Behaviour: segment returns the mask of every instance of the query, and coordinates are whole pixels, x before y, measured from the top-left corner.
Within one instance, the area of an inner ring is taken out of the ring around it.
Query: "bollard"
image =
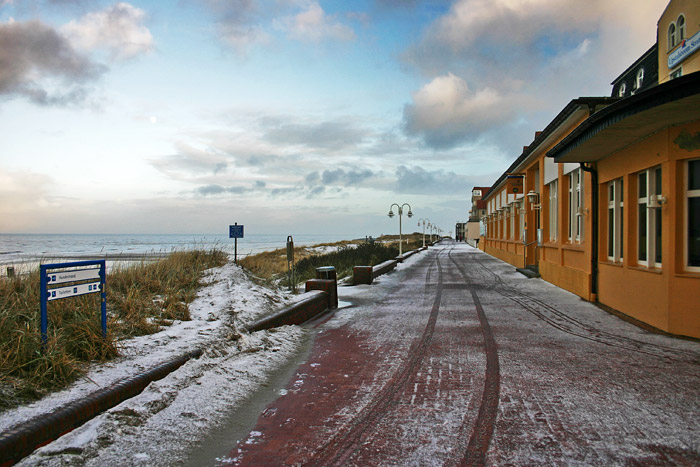
[[[372,266],[353,266],[353,285],[364,284],[371,284],[373,279],[373,270]]]
[[[338,307],[337,282],[329,279],[311,279],[306,281],[305,286],[305,292],[309,292],[315,290],[326,292],[328,299],[328,309],[334,309]]]
[[[338,307],[337,278],[337,273],[334,266],[326,266],[322,267],[316,268],[316,278],[306,282],[306,291],[313,290],[325,290],[329,295],[329,308],[334,309]]]

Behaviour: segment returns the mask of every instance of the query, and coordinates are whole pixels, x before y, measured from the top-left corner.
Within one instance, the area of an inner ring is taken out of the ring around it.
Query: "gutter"
[[[598,224],[599,226],[599,190],[598,173],[595,168],[587,166],[581,162],[580,167],[582,170],[591,174],[592,182],[592,199],[591,203],[592,223],[592,236],[591,243],[592,247],[591,256],[591,289],[592,301],[597,302],[598,281],[599,233]]]

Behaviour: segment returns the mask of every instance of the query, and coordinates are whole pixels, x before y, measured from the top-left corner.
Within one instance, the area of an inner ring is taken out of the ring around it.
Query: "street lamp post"
[[[406,203],[402,205],[398,205],[397,203],[393,203],[390,207],[390,211],[389,211],[388,215],[391,219],[394,215],[393,210],[392,211],[393,206],[397,206],[398,210],[399,220],[399,231],[400,237],[399,252],[399,256],[403,255],[402,254],[402,223],[403,207],[408,205],[408,211],[407,215],[410,219],[413,215],[410,204]]]
[[[423,230],[423,248],[425,248],[425,233],[426,221],[428,221],[428,226],[430,226],[430,220],[426,218],[425,219],[421,218],[418,222],[418,226],[420,226],[422,220]]]

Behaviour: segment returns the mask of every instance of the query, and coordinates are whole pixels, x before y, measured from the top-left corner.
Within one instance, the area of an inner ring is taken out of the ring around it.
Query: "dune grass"
[[[83,374],[89,361],[103,361],[118,355],[118,339],[153,333],[174,320],[190,320],[188,304],[193,300],[205,269],[225,264],[228,259],[226,252],[218,250],[204,251],[194,250],[173,253],[157,262],[133,264],[115,268],[107,275],[107,288],[108,334],[106,340],[102,337],[100,319],[100,294],[93,294],[49,302],[48,308],[48,339],[46,347],[42,350],[40,331],[40,279],[38,270],[24,276],[0,279],[0,410],[37,398],[50,390],[62,388]]]
[[[298,284],[315,277],[315,268],[323,266],[334,266],[339,278],[352,274],[352,267],[358,265],[366,265],[373,266],[387,260],[392,259],[398,255],[399,235],[380,236],[373,244],[367,243],[364,239],[316,245],[312,247],[295,247],[294,255],[295,259],[296,280]],[[249,256],[239,261],[240,265],[262,279],[277,282],[288,287],[288,270],[286,248]],[[422,247],[422,235],[417,233],[403,235],[403,252],[416,249]],[[336,251],[323,254],[317,253],[318,247],[333,247]]]

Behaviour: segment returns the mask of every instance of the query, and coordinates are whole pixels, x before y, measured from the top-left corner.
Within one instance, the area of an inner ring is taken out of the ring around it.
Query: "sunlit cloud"
[[[102,49],[107,50],[111,58],[115,60],[127,60],[154,50],[154,40],[148,28],[143,24],[146,19],[146,12],[128,3],[120,2],[102,11],[89,13],[77,20],[72,21],[62,27],[62,31],[76,48],[84,50],[91,50]]]
[[[318,42],[328,39],[344,41],[349,41],[355,39],[355,34],[352,28],[338,21],[335,16],[326,14],[318,2],[310,2],[303,11],[293,16],[281,19],[277,23],[278,27],[286,32],[290,38],[301,41]]]

